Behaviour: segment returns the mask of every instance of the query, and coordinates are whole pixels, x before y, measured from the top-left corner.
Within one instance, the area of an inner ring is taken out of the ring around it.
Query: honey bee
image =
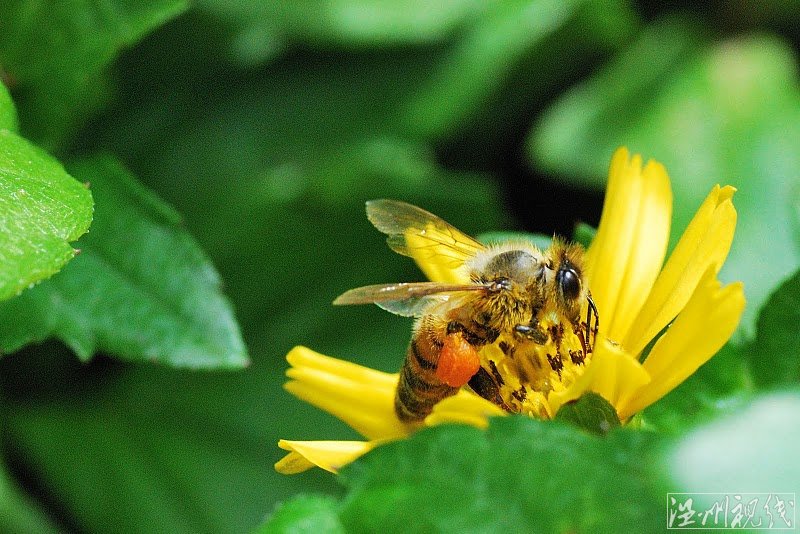
[[[346,291],[333,302],[338,305],[373,303],[392,313],[417,318],[403,365],[395,398],[395,410],[399,420],[417,423],[430,414],[435,404],[452,395],[467,383],[478,394],[508,411],[514,411],[498,394],[497,369],[482,367],[479,352],[485,345],[495,343],[501,335],[503,350],[508,351],[510,345],[555,343],[558,348],[565,323],[580,340],[582,354],[570,354],[571,358],[584,357],[592,351],[598,327],[598,316],[583,274],[583,247],[554,238],[548,250],[542,251],[526,241],[487,246],[461,232],[440,218],[418,207],[396,200],[375,200],[366,203],[367,217],[377,229],[388,236],[387,243],[397,254],[426,259],[426,264],[447,273],[453,282],[425,282],[370,285]],[[586,322],[580,322],[583,302],[587,303]],[[543,328],[542,321],[546,316],[556,327]],[[559,349],[550,364],[555,366],[562,356]]]

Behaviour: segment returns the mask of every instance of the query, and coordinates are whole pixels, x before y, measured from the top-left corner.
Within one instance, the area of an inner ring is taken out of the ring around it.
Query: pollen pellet
[[[445,336],[444,345],[440,353],[436,375],[439,380],[452,387],[460,387],[466,384],[478,370],[480,366],[480,359],[478,353],[474,347],[468,343],[460,333]]]

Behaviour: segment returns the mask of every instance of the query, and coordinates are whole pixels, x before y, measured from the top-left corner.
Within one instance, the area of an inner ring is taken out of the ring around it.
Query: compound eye
[[[579,296],[580,290],[580,281],[577,273],[572,267],[563,267],[557,272],[556,281],[565,300],[574,300]]]

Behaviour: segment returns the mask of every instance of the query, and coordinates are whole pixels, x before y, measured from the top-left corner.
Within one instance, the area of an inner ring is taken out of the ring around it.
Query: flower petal
[[[433,411],[425,420],[425,425],[430,426],[449,423],[460,423],[482,428],[487,428],[489,416],[499,416],[508,415],[502,409],[485,399],[467,390],[462,390],[457,394],[443,400],[434,406]]]
[[[368,452],[383,442],[379,441],[364,442],[360,441],[297,441],[279,440],[278,447],[291,452],[275,464],[276,471],[283,474],[296,474],[307,470],[315,466],[320,467],[335,474],[342,467]]]
[[[630,160],[626,148],[620,148],[615,152],[611,163],[607,193],[598,233],[587,254],[587,279],[600,316],[602,331],[612,340],[622,342],[659,273],[667,248],[671,216],[672,194],[668,175],[661,164],[651,160],[642,168],[641,156],[635,154]]]
[[[722,188],[715,186],[699,209],[687,228],[656,281],[638,317],[622,344],[633,354],[639,354],[654,336],[664,328],[678,313],[690,298],[700,278],[711,265],[715,266],[714,274],[718,273],[730,249],[736,225],[736,211],[731,200],[735,188],[728,186]]]
[[[650,381],[650,377],[637,360],[618,346],[604,338],[597,344],[591,361],[586,370],[568,389],[558,392],[551,392],[548,398],[553,415],[565,403],[576,400],[587,391],[592,391],[600,395],[619,410],[618,404],[620,399],[629,396],[631,392],[637,390]]]
[[[715,277],[717,269],[712,266],[707,270],[686,306],[663,336],[657,341],[643,365],[652,379],[650,383],[621,402],[621,417],[626,418],[658,400],[682,382],[715,354],[728,340],[738,325],[745,303],[742,282],[736,282],[723,287]]]
[[[380,387],[395,387],[397,380],[397,375],[383,372],[342,360],[324,355],[303,346],[295,346],[286,356],[287,361],[295,368],[309,368],[316,369],[360,383],[372,383]]]
[[[285,389],[297,397],[335,416],[369,439],[381,439],[407,436],[414,428],[399,421],[394,410],[394,397],[399,375],[385,373],[348,362],[322,355],[299,345],[289,352],[287,359],[292,366],[286,373],[293,380],[284,385]]]

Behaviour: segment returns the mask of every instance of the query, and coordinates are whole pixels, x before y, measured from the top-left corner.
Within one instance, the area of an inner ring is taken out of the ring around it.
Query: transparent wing
[[[432,313],[439,313],[446,309],[450,309],[467,293],[471,291],[483,290],[487,286],[472,284],[446,284],[435,282],[422,282],[418,283],[403,283],[371,285],[349,290],[333,301],[334,305],[367,304],[373,303],[390,312],[401,316],[416,317]]]
[[[376,228],[387,235],[387,242],[394,251],[413,258],[430,279],[439,282],[468,282],[467,276],[458,270],[466,261],[485,249],[484,245],[460,231],[442,219],[420,208],[401,201],[381,199],[367,202],[367,217]]]

